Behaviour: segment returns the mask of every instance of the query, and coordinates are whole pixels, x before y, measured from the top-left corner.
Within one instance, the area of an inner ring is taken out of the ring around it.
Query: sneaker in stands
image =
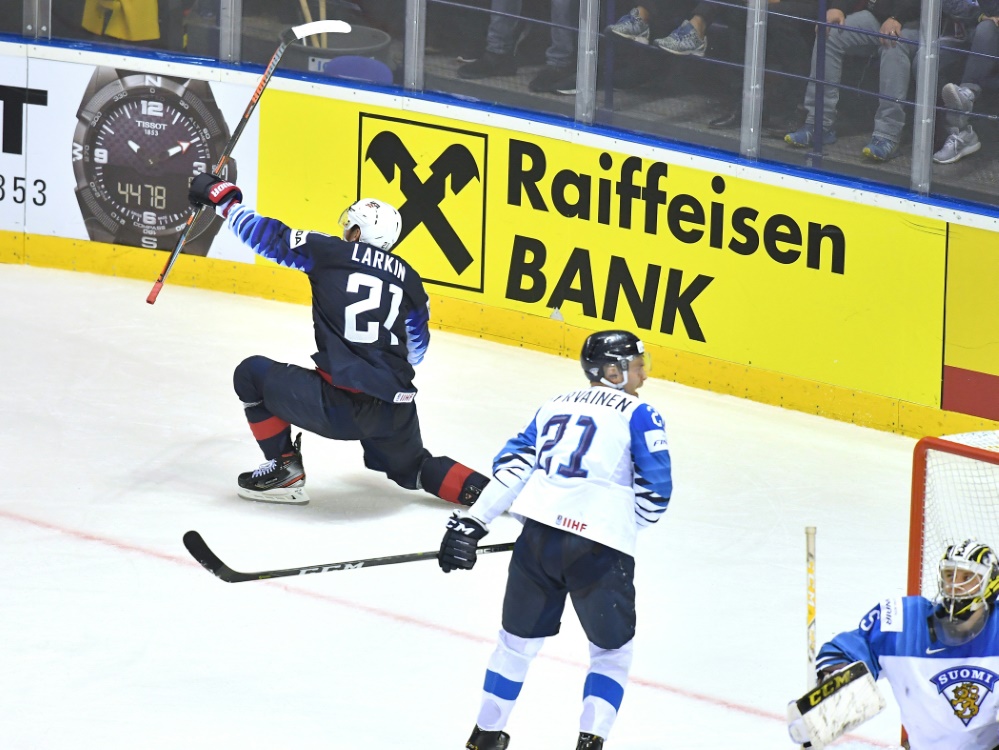
[[[880,136],[872,136],[870,143],[862,149],[862,154],[869,159],[880,162],[886,162],[896,156],[899,148],[899,143]]]
[[[969,124],[964,130],[952,129],[942,148],[933,154],[933,161],[940,164],[948,164],[953,163],[964,157],[977,152],[981,147],[981,143],[977,135]]]
[[[564,95],[575,95],[577,92],[576,73],[573,72],[562,80],[556,83],[554,88],[556,93]]]
[[[707,46],[707,38],[701,36],[689,21],[684,21],[679,27],[666,37],[654,40],[655,46],[672,54],[679,55],[687,55],[704,56]]]
[[[803,148],[812,146],[814,137],[814,126],[811,122],[806,124],[794,132],[784,135],[784,141],[793,146]],[[837,139],[834,129],[825,129],[821,138],[821,145],[829,145],[835,143]]]
[[[310,500],[304,488],[306,476],[300,450],[301,442],[301,432],[294,441],[292,452],[286,453],[279,458],[268,461],[252,472],[246,472],[239,475],[237,493],[242,499],[281,504],[306,505]]]
[[[565,80],[567,76],[574,72],[574,68],[570,66],[559,66],[547,65],[529,82],[529,91],[536,92],[556,93],[556,85]]]
[[[509,747],[510,736],[506,733],[502,731],[490,731],[482,730],[477,724],[472,733],[465,746],[466,750],[505,750]]]
[[[588,733],[580,732],[577,744],[576,750],[602,750],[603,746],[603,740],[601,737]]]
[[[943,88],[941,94],[943,101],[948,108],[964,113],[968,113],[972,111],[976,96],[974,91],[970,87],[962,86],[952,83],[948,83]]]
[[[457,70],[457,75],[464,79],[478,79],[496,76],[507,76],[516,74],[517,68],[513,54],[502,55],[487,51],[478,59],[460,66]]]
[[[642,19],[639,9],[635,7],[628,14],[624,16],[615,23],[607,27],[607,31],[642,44],[648,44],[650,36],[650,27],[648,23]]]

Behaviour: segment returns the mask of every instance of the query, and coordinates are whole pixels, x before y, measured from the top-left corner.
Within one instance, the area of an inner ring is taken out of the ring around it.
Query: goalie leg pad
[[[809,742],[814,750],[820,750],[832,741],[878,714],[886,706],[885,701],[865,663],[860,660],[830,674],[824,681],[788,706],[789,733],[793,741],[802,744]]]

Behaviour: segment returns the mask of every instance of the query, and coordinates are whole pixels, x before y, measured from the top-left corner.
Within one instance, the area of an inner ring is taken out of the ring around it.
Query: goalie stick
[[[212,551],[199,533],[192,530],[184,534],[183,541],[185,546],[190,553],[204,568],[223,581],[231,583],[334,571],[435,559],[439,556],[437,551],[420,552],[391,556],[371,558],[319,565],[245,573],[234,570],[221,561],[219,557]],[[513,550],[514,542],[477,547],[477,554],[485,554]]]
[[[213,174],[218,175],[224,167],[256,106],[286,50],[295,41],[319,34],[334,33],[350,33],[351,26],[345,22],[337,20],[322,20],[291,27],[282,32],[279,45],[272,56],[252,95],[245,111],[227,143],[217,163],[212,170]],[[162,288],[165,281],[184,246],[191,227],[195,224],[207,207],[202,206],[191,213],[163,269],[154,284],[146,300],[148,304],[154,304]]]

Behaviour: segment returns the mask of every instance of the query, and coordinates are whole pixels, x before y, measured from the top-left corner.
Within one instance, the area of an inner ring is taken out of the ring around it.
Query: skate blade
[[[268,490],[270,491],[260,492],[243,488],[237,488],[237,495],[241,498],[247,500],[274,504],[305,505],[309,503],[309,497],[303,487]]]

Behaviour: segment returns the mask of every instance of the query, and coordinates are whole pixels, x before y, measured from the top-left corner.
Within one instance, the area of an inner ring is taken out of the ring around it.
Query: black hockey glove
[[[241,202],[242,198],[241,190],[234,184],[223,180],[211,173],[201,173],[192,179],[189,192],[189,200],[195,207],[210,206],[215,208],[217,214],[225,218],[232,207]]]
[[[438,556],[439,565],[446,574],[455,569],[470,569],[474,566],[477,559],[477,542],[488,533],[488,529],[484,524],[469,516],[461,516],[454,511],[447,524],[447,530],[443,538]]]

